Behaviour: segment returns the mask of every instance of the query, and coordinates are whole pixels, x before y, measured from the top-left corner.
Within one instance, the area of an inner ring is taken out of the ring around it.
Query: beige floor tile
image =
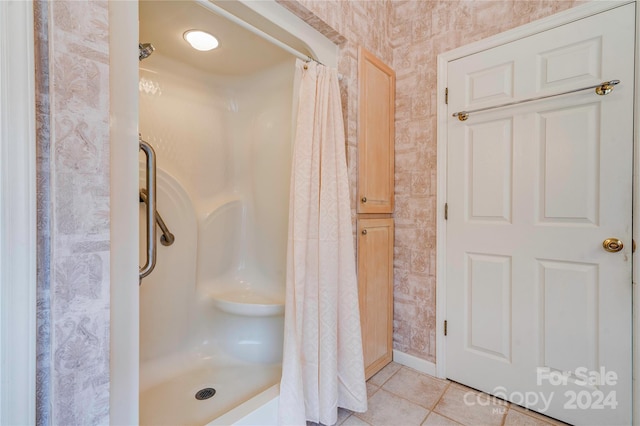
[[[338,409],[337,416],[337,420],[335,424],[336,425],[340,425],[344,423],[346,419],[350,417],[353,413],[349,410],[344,409],[339,407]],[[308,426],[326,426],[325,424],[308,421],[306,422]]]
[[[426,420],[421,426],[458,426],[461,424],[442,416],[434,412],[429,414]]]
[[[537,418],[532,417],[521,412],[516,410],[510,409],[507,413],[504,425],[507,426],[550,426],[550,424],[544,421]]]
[[[366,422],[359,418],[354,415],[350,415],[340,426],[371,426]]]
[[[428,414],[428,410],[384,390],[380,389],[369,400],[369,410],[365,413],[354,413],[354,415],[370,424],[374,426],[416,426],[421,424]]]
[[[395,363],[391,362],[381,370],[377,374],[370,378],[368,382],[376,386],[381,386],[401,368],[400,364]]]
[[[451,385],[465,391],[470,391],[478,393],[485,394],[484,392],[464,385],[460,383],[454,381],[450,381]],[[510,403],[499,398],[494,397],[492,400],[496,401],[496,403],[504,405],[509,405]]]
[[[390,378],[381,388],[387,391],[393,393],[428,409],[432,409],[435,404],[441,397],[448,385],[447,381],[437,379],[403,366],[399,371]]]
[[[482,394],[463,387],[452,384],[445,393],[434,409],[435,412],[454,420],[464,425],[471,426],[481,425],[488,426],[500,426],[507,410],[508,406],[503,403],[496,404],[493,399],[486,394]]]
[[[339,425],[343,423],[352,413],[350,410],[347,410],[343,408],[338,408],[338,413],[337,420],[336,424]]]
[[[450,382],[452,387],[456,387],[464,392],[473,392],[480,395],[484,404],[488,400],[495,404],[505,406],[509,406],[512,404],[507,401],[490,395],[483,392],[466,386],[456,382]]]
[[[379,389],[379,387],[369,382],[366,383],[367,391],[367,396],[370,397]]]
[[[511,409],[527,415],[539,420],[543,421],[555,426],[564,426],[568,424],[544,415],[535,411],[530,410],[515,404],[511,404]]]

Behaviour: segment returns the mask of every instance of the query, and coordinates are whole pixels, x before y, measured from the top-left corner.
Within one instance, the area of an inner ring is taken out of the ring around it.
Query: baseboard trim
[[[428,361],[406,353],[397,350],[393,350],[393,361],[399,364],[403,365],[421,372],[436,377],[436,364]]]

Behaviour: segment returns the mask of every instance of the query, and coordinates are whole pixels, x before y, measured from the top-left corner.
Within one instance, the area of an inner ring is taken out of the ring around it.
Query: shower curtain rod
[[[217,14],[235,23],[267,41],[294,55],[294,56],[307,62],[313,61],[319,64],[323,65],[320,61],[295,49],[261,30],[255,27],[220,7],[207,0],[196,0],[197,3]]]

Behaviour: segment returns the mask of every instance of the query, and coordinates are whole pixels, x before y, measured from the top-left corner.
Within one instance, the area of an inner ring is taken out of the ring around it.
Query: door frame
[[[449,62],[470,55],[542,32],[600,13],[631,3],[636,3],[636,40],[639,40],[640,4],[637,0],[617,0],[615,1],[593,1],[493,36],[438,55],[437,60],[437,229],[436,315],[436,376],[442,378],[446,378],[446,339],[444,335],[443,326],[446,319],[446,221],[444,216],[447,191],[447,132],[448,113],[445,101],[445,91],[448,85],[447,74]],[[640,80],[640,43],[636,43],[635,50],[634,146],[633,185],[633,239],[640,242],[640,176],[637,172],[640,168],[640,128],[637,124],[640,117],[640,89],[637,84]],[[638,345],[640,344],[640,298],[636,289],[638,280],[639,260],[635,253],[632,260],[633,280],[633,352],[632,356],[633,368],[633,395],[640,395],[640,383],[634,379],[640,376],[640,353]],[[640,425],[640,399],[633,398],[633,425]]]
[[[34,31],[33,2],[22,1],[0,2],[0,98],[0,314],[0,424],[34,424],[36,415],[36,181]]]

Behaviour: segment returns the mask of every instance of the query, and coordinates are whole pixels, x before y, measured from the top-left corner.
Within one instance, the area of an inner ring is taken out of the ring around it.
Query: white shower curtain
[[[279,405],[279,424],[284,425],[305,425],[307,420],[333,426],[337,420],[337,406],[362,413],[368,408],[364,370],[349,195],[349,187],[345,153],[345,139],[337,71],[321,65],[296,61],[297,71],[302,73],[298,103],[298,112],[291,183],[287,264],[285,324],[283,366]]]

